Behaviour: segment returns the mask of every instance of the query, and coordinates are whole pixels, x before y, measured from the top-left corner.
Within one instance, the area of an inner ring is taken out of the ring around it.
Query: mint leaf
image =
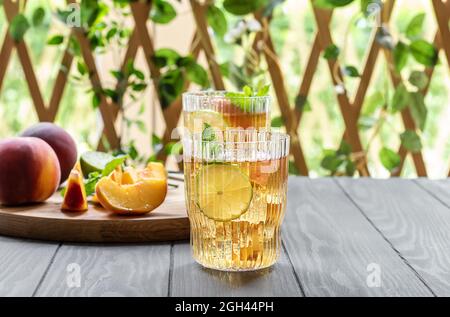
[[[216,138],[214,130],[208,123],[204,123],[204,125],[202,133],[202,141],[211,142],[209,141],[214,141]]]
[[[118,166],[125,162],[125,161],[128,157],[128,155],[120,155],[115,157],[109,162],[108,162],[102,172],[102,176],[107,176]]]
[[[86,195],[89,196],[95,193],[95,188],[98,181],[102,178],[102,174],[97,172],[94,172],[89,174],[88,179],[86,179],[84,184],[85,186]]]
[[[242,109],[243,111],[248,112],[251,110],[252,102],[249,97],[260,97],[267,96],[270,88],[270,85],[259,84],[256,90],[246,84],[243,88],[243,92],[229,92],[225,93],[225,97],[234,105]]]

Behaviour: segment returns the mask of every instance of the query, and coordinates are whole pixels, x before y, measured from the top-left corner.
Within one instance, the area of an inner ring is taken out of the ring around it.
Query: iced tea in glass
[[[228,271],[241,271],[261,269],[273,265],[279,256],[281,247],[280,228],[285,210],[287,192],[289,136],[282,133],[265,131],[237,129],[224,131],[216,130],[197,133],[183,139],[186,200],[191,227],[191,243],[193,256],[198,263],[209,268]]]
[[[184,125],[190,133],[201,132],[204,128],[204,124],[223,130],[230,128],[246,128],[264,129],[270,127],[270,106],[271,100],[270,96],[250,96],[246,97],[236,96],[231,93],[223,91],[202,91],[198,92],[189,92],[183,94],[183,113]]]

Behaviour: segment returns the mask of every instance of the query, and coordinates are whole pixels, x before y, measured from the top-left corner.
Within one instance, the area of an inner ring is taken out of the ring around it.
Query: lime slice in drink
[[[216,128],[220,130],[225,130],[227,125],[222,115],[218,112],[209,109],[200,110],[196,111],[191,114],[192,125],[195,133],[202,132],[204,128],[205,123],[212,127],[212,128]]]
[[[219,221],[229,221],[238,218],[247,211],[251,202],[253,194],[253,190],[248,176],[241,172],[239,168],[235,166],[224,164],[213,164],[204,166],[197,172],[196,179],[196,191],[195,195],[196,202],[201,211],[209,218]]]
[[[107,163],[111,161],[114,157],[110,154],[102,152],[93,151],[89,151],[82,154],[80,158],[80,163],[83,174],[86,178],[91,172],[97,172],[101,173],[105,167]]]

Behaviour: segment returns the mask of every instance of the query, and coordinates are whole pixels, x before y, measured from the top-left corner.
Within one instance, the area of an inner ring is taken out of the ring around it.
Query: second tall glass
[[[189,92],[183,94],[183,113],[184,125],[190,133],[202,132],[206,125],[223,131],[229,128],[241,128],[246,129],[251,128],[258,129],[266,129],[270,127],[270,114],[271,96],[253,96],[245,97],[222,91],[202,91],[198,92]]]

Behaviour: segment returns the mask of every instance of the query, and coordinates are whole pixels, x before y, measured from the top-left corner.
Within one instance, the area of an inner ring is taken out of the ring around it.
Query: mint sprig
[[[241,109],[246,112],[251,112],[252,101],[247,97],[260,97],[268,95],[270,89],[270,85],[258,84],[258,87],[255,89],[247,85],[243,87],[243,92],[226,92],[225,96],[233,105],[237,106]]]

